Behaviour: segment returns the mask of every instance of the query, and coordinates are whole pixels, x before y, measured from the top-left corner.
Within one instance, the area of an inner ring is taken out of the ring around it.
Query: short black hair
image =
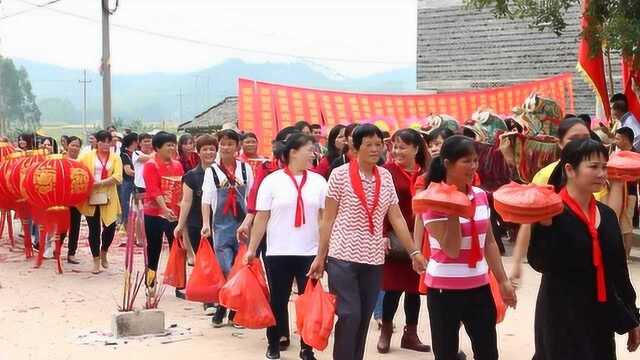
[[[625,103],[629,103],[628,102],[626,95],[622,93],[616,93],[611,97],[610,102],[613,103],[617,101],[624,101]]]
[[[300,131],[291,125],[280,130],[277,134],[275,138],[275,141],[286,141],[287,138],[293,134],[294,134]]]
[[[299,121],[294,124],[294,127],[300,131],[303,131],[304,128],[308,128],[311,129],[311,127],[309,123],[303,120]]]
[[[592,120],[590,115],[588,114],[581,114],[576,117],[580,118],[583,121],[589,130],[591,129],[591,124]]]
[[[310,126],[311,130],[321,130],[322,128],[320,124],[311,124]]]
[[[626,100],[618,100],[613,102],[612,107],[613,110],[618,111],[624,114],[628,112],[628,102],[627,104]]]
[[[622,127],[616,130],[616,134],[619,134],[627,138],[632,145],[634,141],[634,133],[632,129],[628,127]]]
[[[553,185],[556,192],[559,192],[566,184],[567,178],[565,169],[565,165],[569,164],[576,170],[582,161],[587,160],[593,156],[602,156],[608,162],[608,151],[601,142],[595,141],[589,138],[584,139],[577,139],[570,142],[561,150],[560,161],[550,176],[548,184]]]
[[[577,125],[582,125],[586,127],[586,125],[582,119],[575,117],[570,117],[572,118],[568,118],[561,121],[558,128],[558,139],[562,141],[563,139],[569,131],[570,129]]]
[[[124,148],[128,148],[132,143],[137,142],[138,142],[138,138],[139,138],[137,133],[130,133],[126,135],[125,135],[123,139],[122,140],[122,147]]]
[[[282,156],[284,162],[288,164],[290,160],[290,152],[293,150],[298,150],[302,147],[309,143],[313,143],[314,140],[312,136],[304,134],[305,133],[298,132],[289,137],[285,144],[284,151],[283,149]]]
[[[79,141],[80,146],[82,146],[83,142],[82,141],[79,137],[75,136],[69,136],[67,139],[67,144],[69,144],[74,141]]]
[[[100,142],[104,142],[106,141],[110,142],[112,141],[112,137],[111,133],[105,130],[100,130],[94,134],[96,141]]]
[[[222,130],[217,133],[218,142],[221,142],[224,138],[235,141],[237,143],[235,144],[240,144],[241,138],[239,134],[235,131],[231,129],[224,129],[226,130]]]
[[[153,139],[153,136],[150,134],[145,132],[145,133],[140,134],[138,137],[138,141],[141,142],[146,139]]]
[[[362,144],[364,137],[370,137],[377,136],[381,141],[385,139],[382,131],[379,128],[372,124],[363,124],[356,127],[352,134],[352,140],[355,150],[359,150],[359,149]]]
[[[243,141],[248,138],[252,138],[258,141],[256,134],[252,132],[245,132],[242,137],[242,139]]]
[[[157,150],[161,148],[166,144],[168,143],[172,143],[177,144],[177,139],[175,134],[172,134],[165,131],[161,131],[159,132],[153,136],[152,141],[152,145],[155,150]]]

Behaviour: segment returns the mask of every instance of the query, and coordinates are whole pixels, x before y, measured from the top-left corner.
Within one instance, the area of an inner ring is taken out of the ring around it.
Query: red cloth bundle
[[[455,185],[450,185],[443,183],[431,182],[426,190],[420,192],[413,198],[412,203],[413,210],[415,214],[424,213],[428,211],[433,211],[440,212],[445,214],[470,218],[474,215],[475,211],[467,195],[459,191]]]
[[[177,214],[177,210],[181,201],[182,195],[182,180],[180,176],[163,176],[161,179],[161,189],[164,195],[165,202],[169,208],[171,208]]]
[[[640,154],[630,151],[620,151],[611,155],[607,164],[608,178],[611,180],[632,181],[640,179]]]
[[[503,186],[493,193],[494,205],[495,210],[500,214],[505,221],[520,224],[530,224],[549,219],[561,213],[564,209],[564,205],[561,198],[554,190],[552,186],[542,186],[533,184],[523,185],[512,182]]]

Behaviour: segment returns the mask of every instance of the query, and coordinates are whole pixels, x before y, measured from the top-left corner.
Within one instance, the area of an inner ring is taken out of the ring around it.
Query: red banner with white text
[[[354,122],[374,122],[381,120],[389,125],[389,131],[422,123],[424,118],[430,115],[447,114],[463,122],[469,120],[474,112],[482,107],[490,107],[496,114],[511,115],[514,107],[522,105],[526,97],[535,92],[556,100],[564,112],[574,110],[572,79],[570,72],[549,78],[505,87],[493,88],[475,91],[432,94],[378,94],[323,90],[270,83],[245,79],[239,79],[238,125],[240,129],[254,132],[260,140],[260,153],[266,155],[271,153],[271,141],[279,130],[300,120],[320,124],[327,129],[339,124],[346,124]]]

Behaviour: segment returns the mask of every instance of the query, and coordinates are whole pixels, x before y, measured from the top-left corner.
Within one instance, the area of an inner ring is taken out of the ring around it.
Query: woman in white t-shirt
[[[319,237],[319,221],[325,201],[327,186],[325,179],[321,175],[308,171],[314,157],[312,136],[299,133],[291,136],[287,141],[283,156],[286,167],[267,176],[261,185],[257,195],[256,208],[257,212],[251,233],[251,239],[245,260],[245,264],[255,258],[256,251],[266,230],[267,236],[267,251],[264,259],[271,295],[271,306],[278,324],[267,329],[268,346],[266,359],[280,359],[280,338],[287,334],[280,334],[278,329],[285,328],[281,325],[288,322],[288,303],[294,277],[300,294],[304,291],[307,280],[306,276],[317,252]],[[312,348],[301,341],[300,359],[315,359]]]

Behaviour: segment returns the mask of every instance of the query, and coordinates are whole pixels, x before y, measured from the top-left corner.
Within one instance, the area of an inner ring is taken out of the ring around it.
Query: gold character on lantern
[[[71,193],[74,194],[83,193],[87,192],[88,185],[89,181],[89,177],[87,173],[84,169],[78,168],[74,168],[70,170],[71,182]]]
[[[56,180],[56,173],[54,169],[50,168],[44,168],[39,171],[35,172],[33,180],[36,191],[41,194],[46,194],[50,192],[55,188]]]

